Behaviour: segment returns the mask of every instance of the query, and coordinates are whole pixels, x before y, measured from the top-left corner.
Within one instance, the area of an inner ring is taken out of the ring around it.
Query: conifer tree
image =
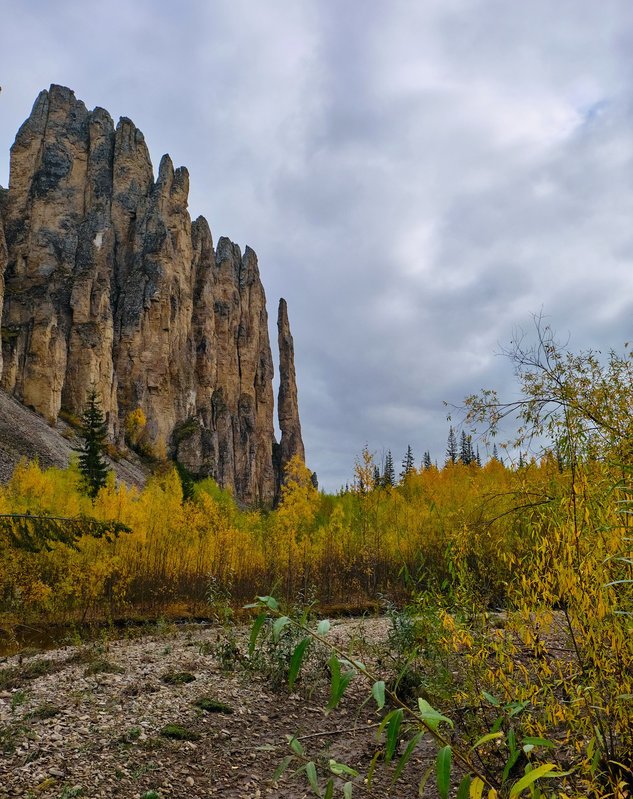
[[[402,466],[402,470],[399,477],[403,480],[409,474],[413,471],[415,464],[414,458],[411,446],[408,445],[406,453],[403,459]]]
[[[457,462],[458,456],[458,450],[457,443],[454,431],[450,425],[448,438],[447,443],[446,458],[445,465],[454,464]]]
[[[499,457],[497,448],[496,443],[494,445],[493,443],[492,459],[499,461]]]
[[[429,450],[424,452],[423,461],[423,467],[426,471],[432,467],[432,462]]]
[[[386,487],[395,485],[395,472],[393,464],[393,459],[392,454],[390,450],[388,450],[385,459],[385,463],[383,475],[383,486]]]
[[[88,394],[86,404],[81,419],[81,428],[80,435],[82,442],[79,448],[79,468],[86,493],[92,498],[95,498],[101,488],[105,486],[109,469],[104,456],[105,444],[107,437],[107,427],[96,390],[93,385]]]
[[[482,463],[480,455],[479,446],[477,445],[475,457],[475,460],[478,467],[482,467]]]
[[[460,441],[460,454],[459,461],[465,465],[470,465],[474,459],[474,454],[472,448],[472,437],[464,432],[466,431],[462,431]]]

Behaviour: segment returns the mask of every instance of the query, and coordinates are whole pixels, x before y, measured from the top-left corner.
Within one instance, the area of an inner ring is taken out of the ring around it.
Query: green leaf
[[[384,707],[385,701],[385,683],[382,679],[374,683],[371,690],[373,696],[376,702],[378,709],[380,710]]]
[[[330,624],[329,620],[325,619],[319,622],[317,629],[317,634],[321,636],[326,636],[330,629]]]
[[[544,776],[555,768],[555,764],[548,763],[540,766],[528,772],[528,773],[512,786],[510,793],[510,799],[519,796],[521,792],[530,786],[538,779]]]
[[[485,691],[481,691],[485,699],[491,704],[496,707],[500,707],[500,703],[498,699],[489,693]]]
[[[505,708],[509,713],[509,717],[512,717],[521,713],[529,706],[530,702],[528,701],[524,701],[522,702],[513,702],[505,706]]]
[[[316,767],[314,762],[311,761],[306,764],[305,769],[308,780],[311,787],[315,794],[320,797],[321,795],[318,782],[317,776]]]
[[[423,732],[418,732],[409,742],[395,769],[391,784],[393,786],[400,776],[406,765],[410,759],[413,752],[419,741],[423,736]]]
[[[310,642],[310,638],[304,638],[296,647],[292,655],[289,668],[288,681],[289,690],[292,692],[295,681],[299,673],[307,647]]]
[[[489,733],[481,737],[470,749],[473,750],[486,743],[492,740],[498,739],[504,737],[504,733],[502,731]]]
[[[456,799],[469,799],[470,789],[472,779],[470,775],[466,775],[460,783],[457,794]]]
[[[325,792],[324,799],[332,799],[334,794],[334,781],[330,778],[327,783]]]
[[[265,605],[270,609],[274,611],[278,611],[279,607],[277,600],[271,596],[258,596],[257,598],[261,604]]]
[[[525,744],[530,745],[534,747],[538,746],[550,748],[555,748],[556,744],[550,740],[539,737],[526,737],[522,739],[522,744],[525,745]]]
[[[504,719],[503,716],[496,718],[490,729],[491,732],[498,732],[501,728],[503,724]]]
[[[452,760],[452,748],[448,745],[439,750],[436,763],[437,777],[437,786],[441,799],[448,799],[448,795],[450,786],[450,779]]]
[[[516,749],[512,749],[504,768],[502,775],[502,782],[505,782],[508,778],[510,771],[517,761],[520,755],[520,750]]]
[[[298,755],[303,755],[304,753],[303,747],[297,737],[288,735],[287,736],[290,748]]]
[[[427,769],[424,773],[420,781],[418,788],[418,796],[422,797],[423,795],[426,784],[434,768],[433,764],[427,768]]]
[[[256,618],[251,629],[249,640],[248,653],[251,657],[255,649],[257,639],[260,631],[262,627],[266,620],[266,613],[261,613]]]
[[[382,752],[379,750],[374,753],[371,761],[370,766],[367,773],[366,780],[367,788],[370,790],[374,772],[376,767],[377,761]]]
[[[350,682],[354,676],[354,671],[348,671],[341,674],[340,663],[335,653],[333,654],[328,662],[331,674],[330,699],[326,708],[328,710],[332,710],[337,706],[345,692]]]
[[[331,698],[337,694],[340,681],[340,664],[337,656],[333,652],[328,662],[328,666],[330,670],[331,680],[330,688]]]
[[[441,722],[447,722],[452,728],[454,725],[452,720],[442,715],[429,704],[425,699],[418,698],[419,714],[421,718],[430,729],[436,732]]]
[[[343,786],[343,793],[344,799],[352,799],[352,782],[346,782]]]
[[[400,727],[403,719],[403,710],[399,708],[391,714],[391,718],[387,727],[387,739],[385,751],[385,762],[390,762],[396,750],[398,744]]]
[[[354,777],[359,777],[359,772],[342,763],[340,763],[333,759],[329,759],[329,767],[333,774],[337,776],[341,776],[346,775]]]
[[[294,759],[294,755],[289,755],[284,757],[280,764],[279,764],[272,777],[272,782],[277,782],[281,775],[286,771],[290,764]]]
[[[286,616],[281,616],[274,621],[273,628],[273,641],[277,642],[284,627],[290,624],[290,619]]]

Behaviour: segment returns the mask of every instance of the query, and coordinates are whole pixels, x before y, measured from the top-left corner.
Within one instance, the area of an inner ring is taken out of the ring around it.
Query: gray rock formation
[[[3,194],[0,194],[0,308],[2,307],[4,292],[4,275],[6,268],[8,257],[4,232],[2,209]],[[0,376],[2,372],[2,357],[0,351]],[[0,188],[0,193],[5,191]]]
[[[273,461],[273,367],[268,334],[266,304],[255,253],[248,247],[245,252],[223,237],[215,250],[208,224],[202,217],[192,223],[187,209],[188,174],[185,168],[175,169],[168,155],[162,157],[156,181],[143,135],[126,117],[115,126],[105,109],[89,111],[68,88],[54,86],[40,94],[27,121],[21,126],[11,151],[9,193],[0,197],[0,270],[6,264],[2,326],[3,390],[53,423],[61,412],[80,414],[89,388],[96,385],[114,439],[122,444],[127,414],[140,407],[148,420],[145,435],[148,445],[166,449],[196,476],[212,476],[245,504],[271,503],[279,481]],[[283,336],[280,326],[281,368],[280,413],[282,465],[296,452],[304,457],[297,406],[292,345],[284,302]]]
[[[283,477],[286,465],[294,455],[298,455],[305,463],[305,453],[302,439],[298,405],[298,397],[294,359],[294,345],[289,323],[286,301],[282,297],[279,302],[277,327],[280,364],[280,378],[278,398],[278,415],[281,438],[278,451],[278,474]]]

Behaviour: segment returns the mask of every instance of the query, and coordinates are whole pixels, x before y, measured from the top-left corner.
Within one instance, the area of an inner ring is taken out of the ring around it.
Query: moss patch
[[[201,736],[197,733],[179,724],[167,724],[161,729],[160,734],[165,737],[177,740],[181,740],[194,741],[199,740]]]
[[[192,704],[204,711],[210,713],[232,714],[234,712],[232,708],[218,701],[208,697],[201,697]]]
[[[169,685],[178,685],[190,683],[196,680],[196,677],[192,674],[188,672],[170,672],[162,675],[162,682]]]

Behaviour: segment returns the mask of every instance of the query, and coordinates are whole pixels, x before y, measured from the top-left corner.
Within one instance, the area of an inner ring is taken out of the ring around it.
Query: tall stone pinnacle
[[[0,201],[0,307],[1,309],[4,295],[4,273],[6,268],[8,257],[4,233],[4,230],[2,218],[2,205]],[[2,364],[1,347],[0,350],[0,377],[2,373]]]
[[[278,319],[278,336],[280,375],[280,379],[278,399],[278,417],[281,436],[279,447],[279,473],[282,480],[286,464],[297,454],[305,463],[305,451],[302,439],[298,405],[298,400],[294,359],[294,345],[289,323],[286,301],[282,297],[279,302]]]

